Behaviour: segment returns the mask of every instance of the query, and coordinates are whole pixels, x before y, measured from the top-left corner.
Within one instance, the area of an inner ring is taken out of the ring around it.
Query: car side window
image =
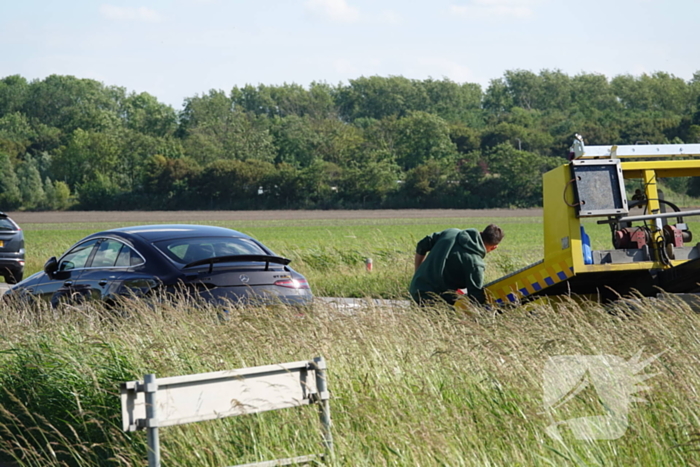
[[[90,267],[96,268],[113,267],[115,264],[118,256],[123,244],[114,240],[106,239],[101,241],[96,251],[92,261]]]
[[[144,261],[138,253],[130,247],[120,241],[112,239],[103,239],[97,248],[89,267],[96,268],[129,267],[143,263]]]
[[[76,246],[63,256],[60,261],[58,267],[58,271],[67,271],[85,267],[87,261],[95,245],[96,245],[99,240],[95,239],[80,244]]]
[[[130,247],[122,243],[122,247],[117,258],[115,266],[120,267],[126,267],[135,266],[143,263],[144,261],[142,257],[134,250]]]

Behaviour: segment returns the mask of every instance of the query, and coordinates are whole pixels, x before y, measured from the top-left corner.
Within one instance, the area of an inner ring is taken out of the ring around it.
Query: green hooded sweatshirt
[[[469,296],[480,303],[484,303],[485,299],[483,288],[486,249],[479,231],[475,229],[460,230],[456,228],[452,228],[426,236],[417,244],[416,253],[420,255],[425,255],[430,252],[424,261],[415,273],[409,289],[414,300],[418,302],[421,295],[432,293],[439,295],[446,293],[454,292],[458,289],[466,289]]]

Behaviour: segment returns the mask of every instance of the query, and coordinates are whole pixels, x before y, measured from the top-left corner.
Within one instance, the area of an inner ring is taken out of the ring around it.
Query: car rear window
[[[15,224],[9,219],[0,217],[0,230],[5,231],[13,231],[17,230],[17,228]]]
[[[199,260],[215,257],[238,255],[248,255],[252,254],[263,255],[269,254],[256,243],[251,240],[245,238],[231,237],[209,237],[201,238],[177,239],[160,241],[155,243],[155,246],[167,256],[174,261],[187,264]]]

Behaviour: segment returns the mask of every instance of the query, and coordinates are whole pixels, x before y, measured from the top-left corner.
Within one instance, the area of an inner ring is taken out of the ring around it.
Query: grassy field
[[[168,303],[155,307],[137,303],[119,315],[96,306],[56,311],[3,306],[0,315],[0,460],[24,466],[145,465],[145,433],[125,434],[120,431],[118,384],[152,372],[161,377],[310,359],[321,354],[328,360],[335,453],[331,466],[419,466],[700,465],[700,408],[698,404],[699,315],[672,297],[663,300],[631,298],[609,305],[569,300],[536,303],[498,313],[477,307],[459,313],[442,306],[431,309],[366,307],[347,314],[318,305],[304,309],[275,308],[234,310],[227,321],[221,321],[216,310],[202,304]],[[542,258],[540,218],[497,218],[464,225],[464,219],[211,222],[251,234],[293,261],[292,265],[308,277],[317,295],[404,298],[410,277],[414,244],[424,235],[448,227],[480,227],[495,221],[507,231],[503,245],[488,257],[487,281]],[[161,429],[163,466],[222,466],[317,452],[321,444],[315,409],[304,408]],[[640,375],[654,375],[637,395],[648,402],[630,402],[626,429],[619,439],[580,440],[563,424],[559,441],[547,435],[548,425],[578,417],[609,414],[611,409],[591,384],[558,408],[549,411],[543,399],[547,364],[559,355],[602,356],[629,361],[641,350],[641,360],[658,355],[646,368],[635,368]],[[47,257],[57,255],[88,233],[118,225],[100,224],[25,224],[29,273],[39,270]],[[609,235],[605,226],[585,224],[595,248],[605,248]],[[363,260],[372,257],[375,271],[366,273]]]

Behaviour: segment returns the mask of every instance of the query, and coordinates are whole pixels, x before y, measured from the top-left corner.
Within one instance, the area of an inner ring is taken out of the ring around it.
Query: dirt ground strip
[[[62,211],[40,212],[8,212],[7,214],[19,224],[42,223],[117,222],[141,222],[145,224],[208,221],[263,220],[336,219],[391,219],[437,218],[532,217],[542,217],[542,209],[453,210],[449,209],[423,210],[412,209],[410,210],[280,210],[258,211]]]

